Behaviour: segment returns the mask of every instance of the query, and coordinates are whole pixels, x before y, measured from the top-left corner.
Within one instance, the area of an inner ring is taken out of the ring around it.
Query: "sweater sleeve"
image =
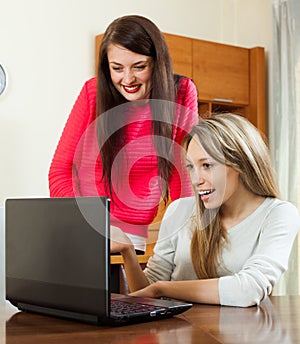
[[[191,230],[190,232],[191,220],[195,211],[195,196],[175,200],[170,204],[165,213],[163,218],[159,232],[158,239],[155,244],[153,256],[150,258],[144,271],[144,273],[150,283],[161,281],[192,280],[197,279],[190,258],[190,250]]]
[[[282,202],[272,209],[262,224],[262,230],[255,251],[245,263],[240,271],[232,275],[220,277],[219,282],[219,286],[220,304],[222,305],[246,307],[254,305],[259,305],[261,301],[271,294],[274,286],[278,281],[283,272],[287,270],[289,256],[300,225],[298,210],[292,205],[286,202]]]
[[[176,243],[174,246],[174,241],[177,242],[176,231],[174,234],[174,221],[176,210],[178,213],[178,206],[180,201],[179,199],[171,203],[168,207],[164,215],[160,228],[158,236],[154,249],[154,253],[152,257],[148,260],[146,268],[144,269],[144,273],[149,282],[150,283],[154,283],[157,281],[170,281],[171,277],[174,267],[174,258],[176,247]],[[183,217],[182,213],[180,213],[180,217]]]
[[[76,179],[76,166],[74,163],[74,157],[75,153],[78,154],[77,147],[80,140],[83,134],[93,120],[95,115],[96,89],[96,79],[93,78],[85,83],[72,109],[57,146],[51,163],[48,176],[50,195],[52,197],[71,197],[78,194],[79,183]]]
[[[189,178],[183,159],[183,154],[181,144],[184,137],[199,120],[198,109],[198,98],[196,86],[190,78],[183,78],[180,82],[177,95],[177,117],[175,131],[175,145],[174,149],[175,165],[174,172],[169,182],[171,199],[175,200],[181,197],[187,197],[193,194],[190,178]]]

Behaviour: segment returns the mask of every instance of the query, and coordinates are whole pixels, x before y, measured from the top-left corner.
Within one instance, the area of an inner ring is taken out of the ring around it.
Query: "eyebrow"
[[[197,162],[202,162],[206,160],[211,160],[208,158],[200,158],[202,159],[198,159]],[[186,161],[192,162],[191,161],[188,157],[187,158],[186,156]]]
[[[143,60],[139,61],[136,62],[132,64],[134,65],[143,64],[145,64],[143,63],[149,64],[149,61],[147,60]],[[122,64],[115,61],[109,61],[109,64],[114,64],[122,66]]]

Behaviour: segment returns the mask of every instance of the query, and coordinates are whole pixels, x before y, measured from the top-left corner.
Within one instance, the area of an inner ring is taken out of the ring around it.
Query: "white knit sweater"
[[[264,202],[249,216],[240,223],[228,230],[228,243],[222,252],[222,264],[218,268],[220,305],[238,306],[245,307],[258,304],[272,292],[273,287],[278,281],[282,273],[287,269],[289,256],[300,225],[300,220],[297,208],[290,203],[267,197]],[[159,237],[154,250],[154,255],[149,261],[144,272],[150,283],[161,280],[197,280],[190,257],[190,244],[193,228],[193,220],[195,213],[195,197],[188,197],[176,200],[168,208],[163,219],[159,233]]]

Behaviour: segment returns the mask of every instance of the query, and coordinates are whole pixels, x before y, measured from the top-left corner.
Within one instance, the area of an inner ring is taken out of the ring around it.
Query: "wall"
[[[271,0],[175,0],[152,0],[148,2],[138,0],[120,1],[94,0],[0,0],[1,6],[0,37],[0,63],[4,65],[8,74],[8,88],[0,98],[0,207],[6,197],[33,196],[48,196],[47,175],[51,158],[69,112],[84,81],[94,74],[94,37],[105,30],[106,26],[116,17],[132,13],[144,15],[153,20],[163,31],[198,38],[248,47],[263,46],[268,50],[270,45]]]

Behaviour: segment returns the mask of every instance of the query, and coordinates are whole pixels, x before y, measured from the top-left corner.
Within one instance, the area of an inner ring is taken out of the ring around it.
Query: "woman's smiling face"
[[[192,183],[194,187],[198,192],[201,199],[206,209],[213,209],[217,208],[236,197],[240,197],[238,190],[241,185],[241,183],[238,172],[233,168],[220,163],[213,159],[204,149],[197,138],[198,137],[193,137],[188,146],[186,160],[186,166],[189,172]]]
[[[110,44],[107,50],[107,54],[111,78],[115,88],[129,101],[133,101],[145,99],[149,99],[152,86],[152,78],[153,60],[151,57],[135,53],[119,45]]]

